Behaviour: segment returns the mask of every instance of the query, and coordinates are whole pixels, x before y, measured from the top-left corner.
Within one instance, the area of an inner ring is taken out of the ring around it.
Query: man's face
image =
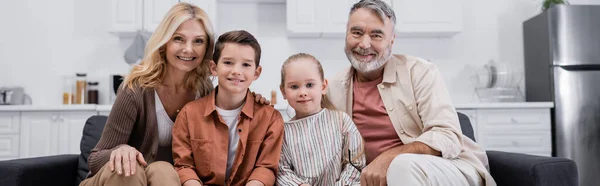
[[[347,26],[345,52],[348,59],[354,68],[358,71],[364,73],[369,73],[382,68],[385,63],[391,56],[391,48],[394,41],[395,35],[393,31],[393,22],[388,18],[386,16],[382,22],[375,12],[365,8],[357,9],[350,15]]]

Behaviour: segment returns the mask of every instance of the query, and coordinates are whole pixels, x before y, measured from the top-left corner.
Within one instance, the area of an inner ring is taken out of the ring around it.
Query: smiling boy
[[[262,69],[259,64],[261,51],[260,46],[255,37],[244,30],[225,33],[218,38],[213,56],[216,61],[211,61],[211,73],[218,77],[218,85],[212,93],[199,100],[188,103],[180,112],[173,127],[173,152],[174,164],[183,186],[201,185],[274,185],[283,139],[283,120],[280,113],[269,105],[255,104],[253,95],[249,92],[249,87],[260,75]]]

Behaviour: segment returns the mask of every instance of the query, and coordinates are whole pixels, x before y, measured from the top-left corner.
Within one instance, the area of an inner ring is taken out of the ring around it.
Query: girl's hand
[[[265,105],[270,105],[270,101],[268,100],[260,94],[253,92],[251,93],[253,94],[255,98],[255,102],[258,103]]]
[[[118,175],[124,174],[127,177],[135,174],[137,165],[139,162],[143,166],[148,166],[143,156],[139,151],[132,147],[125,144],[112,151],[110,157],[108,164],[110,170],[114,172],[116,170]]]

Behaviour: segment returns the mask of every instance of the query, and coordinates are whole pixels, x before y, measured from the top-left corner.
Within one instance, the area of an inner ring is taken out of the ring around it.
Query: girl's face
[[[169,69],[185,73],[189,72],[197,68],[203,61],[208,45],[208,38],[203,25],[197,19],[190,19],[180,25],[166,45],[166,57]]]
[[[310,59],[305,59],[301,58],[287,64],[284,68],[284,85],[281,89],[284,99],[287,99],[289,104],[295,110],[297,119],[302,118],[317,113],[322,109],[321,104],[322,96],[326,94],[327,88],[327,81],[321,79],[317,64]]]

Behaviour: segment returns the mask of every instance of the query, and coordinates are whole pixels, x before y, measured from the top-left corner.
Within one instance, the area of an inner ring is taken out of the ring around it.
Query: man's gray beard
[[[346,55],[349,61],[355,70],[356,70],[361,73],[366,74],[373,72],[382,68],[385,64],[391,57],[391,48],[392,47],[388,48],[387,52],[380,56],[378,55],[373,61],[369,62],[362,62],[355,58],[354,59],[352,48],[348,51],[346,51]]]

